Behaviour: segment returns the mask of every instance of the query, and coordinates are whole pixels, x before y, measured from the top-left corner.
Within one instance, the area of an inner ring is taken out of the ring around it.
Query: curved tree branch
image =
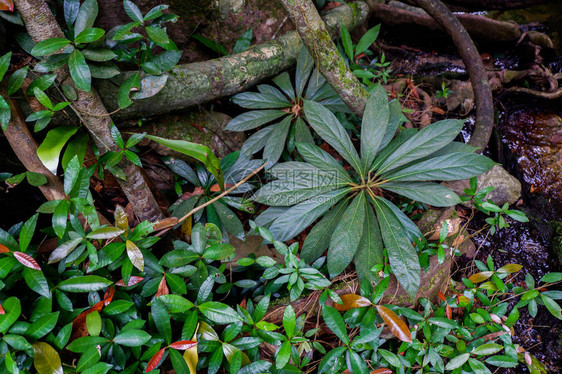
[[[344,60],[340,55],[323,21],[311,0],[280,0],[295,25],[298,33],[300,37],[312,56],[314,57],[318,66],[319,70],[329,83],[339,95],[345,103],[357,116],[362,117],[366,102],[369,95],[367,91],[355,76],[347,67]]]
[[[47,184],[38,187],[47,200],[60,200],[65,198],[64,188],[60,178],[55,175],[44,166],[37,154],[37,144],[23,119],[23,115],[19,109],[18,104],[12,99],[8,99],[12,113],[10,122],[4,131],[5,136],[14,152],[19,159],[28,171],[39,173],[45,176],[47,180]]]
[[[469,144],[477,148],[478,152],[482,152],[488,143],[492,133],[494,121],[494,110],[492,94],[487,76],[486,70],[476,47],[465,29],[459,21],[445,5],[439,0],[416,0],[418,5],[422,8],[440,24],[441,24],[451,37],[468,71],[474,92],[477,111],[475,128],[470,140]]]
[[[75,88],[78,98],[72,102],[72,106],[81,113],[81,119],[91,135],[95,143],[102,153],[109,151],[115,151],[119,150],[110,133],[111,119],[100,98],[93,88],[88,93]],[[132,206],[138,219],[155,221],[163,216],[162,212],[139,169],[124,157],[118,165],[127,177],[126,181],[118,179],[120,185]],[[26,28],[35,43],[54,37],[64,37],[63,33],[45,1],[41,0],[14,0],[15,4],[24,21]],[[56,70],[57,80],[60,84],[75,87],[67,67]]]

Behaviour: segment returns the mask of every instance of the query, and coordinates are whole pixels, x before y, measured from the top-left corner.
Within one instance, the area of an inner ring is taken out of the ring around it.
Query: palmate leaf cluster
[[[251,182],[242,184],[228,194],[195,213],[193,217],[193,222],[213,223],[220,227],[224,234],[229,233],[243,240],[244,236],[244,228],[240,220],[231,208],[249,213],[255,213],[254,205],[244,194],[251,192],[255,187]],[[171,170],[195,188],[192,193],[187,193],[178,199],[169,209],[173,216],[180,218],[195,208],[206,203],[221,193],[221,187],[211,173],[199,164],[194,170],[184,161],[172,157],[168,157],[163,160]],[[250,174],[257,168],[262,165],[262,160],[250,160],[238,152],[234,152],[223,158],[220,162],[220,168],[224,174],[225,189],[231,187]]]
[[[296,147],[304,162],[293,161],[278,164],[269,171],[275,180],[259,189],[254,196],[255,201],[270,205],[256,220],[257,225],[267,224],[275,240],[285,241],[291,239],[322,217],[309,233],[304,243],[301,255],[306,261],[314,261],[328,248],[327,262],[329,273],[333,277],[339,274],[354,260],[357,271],[362,278],[370,277],[370,268],[383,262],[385,251],[393,271],[403,288],[414,298],[419,286],[420,268],[417,253],[411,242],[422,236],[415,224],[385,196],[390,192],[434,206],[443,207],[457,204],[461,201],[453,191],[435,182],[466,179],[480,174],[490,169],[495,163],[483,155],[473,154],[473,148],[462,143],[453,142],[464,124],[458,120],[442,120],[421,130],[407,129],[394,136],[399,124],[400,113],[399,104],[394,102],[389,103],[383,86],[377,86],[369,98],[363,118],[359,154],[344,128],[332,112],[321,104],[311,101],[304,101],[306,119],[319,136],[334,149],[350,168],[345,168],[331,155],[319,147],[309,143],[297,143]]]
[[[266,125],[247,139],[242,148],[242,154],[251,155],[263,150],[263,159],[269,162],[269,166],[275,164],[280,158],[284,150],[292,153],[296,142],[313,143],[313,137],[306,123],[307,119],[303,114],[303,100],[309,100],[321,103],[327,108],[335,112],[350,112],[339,97],[314,66],[314,60],[304,46],[298,55],[294,86],[291,81],[288,73],[285,72],[272,79],[278,88],[271,85],[257,85],[258,92],[244,92],[233,96],[232,101],[242,107],[249,109],[257,109],[241,114],[230,121],[226,128],[228,130],[241,132],[255,129],[261,126]]]

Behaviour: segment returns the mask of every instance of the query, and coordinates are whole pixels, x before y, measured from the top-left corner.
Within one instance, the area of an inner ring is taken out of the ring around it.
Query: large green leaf
[[[85,276],[79,276],[65,280],[61,282],[57,286],[57,288],[63,291],[72,292],[85,292],[98,291],[111,285],[113,282],[105,278],[99,276],[91,275]]]
[[[83,31],[79,34],[76,36],[75,41],[77,43],[91,43],[101,38],[105,33],[106,32],[102,29],[98,28],[90,28]]]
[[[27,285],[30,289],[36,292],[42,296],[49,299],[51,298],[51,294],[49,286],[47,280],[45,276],[41,270],[32,269],[28,267],[24,267],[22,274]]]
[[[322,105],[312,101],[304,100],[304,110],[307,121],[320,137],[335,149],[357,172],[362,173],[361,163],[357,152],[346,131],[339,121],[331,111]]]
[[[156,298],[152,300],[151,314],[155,324],[158,331],[168,346],[171,342],[172,336],[170,317],[163,303],[158,299]]]
[[[414,181],[437,180],[446,181],[467,179],[481,174],[487,171],[497,163],[487,157],[482,155],[470,153],[453,153],[433,158],[407,166],[399,170],[384,174],[383,177],[390,181]]]
[[[350,183],[353,181],[346,170],[345,170],[341,164],[325,151],[316,145],[308,143],[296,143],[297,149],[305,161],[318,168],[327,172],[334,173],[339,180]]]
[[[360,243],[363,232],[366,211],[365,196],[365,192],[361,191],[347,208],[337,225],[331,237],[327,258],[328,270],[331,278],[338,275],[352,262]]]
[[[51,54],[68,45],[72,42],[65,38],[51,38],[41,41],[35,45],[31,51],[31,55],[40,57]]]
[[[268,141],[272,132],[275,128],[275,126],[268,126],[259,130],[250,136],[244,143],[241,149],[241,153],[248,156],[248,157],[262,149]]]
[[[413,299],[417,292],[419,287],[421,270],[417,253],[404,231],[403,226],[398,218],[391,209],[377,198],[373,201],[380,227],[381,232],[387,251],[391,267],[395,276],[400,284]]]
[[[253,129],[267,123],[284,116],[288,114],[285,111],[276,109],[274,110],[259,110],[247,112],[240,115],[236,117],[229,122],[225,128],[226,130],[235,131],[245,131]]]
[[[240,220],[234,212],[224,205],[220,200],[212,204],[218,216],[222,227],[239,239],[244,239],[244,229],[242,224]]]
[[[263,157],[268,163],[267,167],[269,168],[277,163],[285,147],[285,143],[288,135],[292,120],[291,116],[286,116],[280,123],[273,125],[274,128],[265,144],[263,153]]]
[[[312,229],[307,236],[304,242],[300,253],[303,260],[308,263],[311,263],[318,259],[328,247],[333,233],[342,216],[348,205],[348,200],[342,201],[328,212]]]
[[[388,172],[413,161],[431,154],[442,148],[451,142],[456,137],[463,127],[463,121],[457,120],[443,120],[432,124],[419,131],[395,150],[382,164],[376,174]]]
[[[378,201],[383,204],[394,213],[400,222],[405,233],[407,233],[409,239],[413,242],[417,238],[423,237],[423,235],[415,223],[407,216],[395,205],[389,201],[381,197],[377,197]]]
[[[286,241],[296,236],[345,196],[352,189],[348,188],[343,188],[324,194],[318,195],[308,200],[302,202],[290,208],[276,218],[271,225],[269,229],[275,240],[282,241]]]
[[[314,66],[314,59],[309,53],[306,47],[303,45],[300,50],[297,59],[297,64],[296,68],[295,77],[296,93],[298,97],[302,97],[302,94]]]
[[[146,332],[141,330],[132,329],[130,330],[122,331],[114,337],[113,341],[117,344],[130,347],[134,347],[143,345],[149,341],[152,336]]]
[[[425,182],[391,182],[381,184],[380,187],[386,190],[393,192],[411,199],[437,207],[446,207],[455,205],[461,202],[461,201],[457,194],[448,188],[437,183]]]
[[[87,29],[92,27],[97,16],[98,12],[98,7],[97,0],[85,0],[83,4],[80,7],[74,25],[74,36],[78,35],[83,31]]]
[[[291,104],[284,96],[280,97],[270,93],[245,92],[236,95],[232,97],[232,101],[236,104],[244,108],[253,109],[271,109],[291,107]]]
[[[73,126],[63,126],[52,129],[48,132],[45,138],[37,150],[37,154],[42,163],[54,174],[56,174],[61,150],[71,136],[75,134],[78,128]]]
[[[366,173],[373,162],[378,151],[379,147],[387,129],[389,114],[389,106],[386,92],[383,86],[379,84],[375,87],[367,101],[363,116],[361,130],[361,159],[363,166],[364,173]]]
[[[374,213],[372,208],[369,203],[365,200],[366,210],[363,232],[362,235],[357,252],[355,255],[354,262],[357,273],[360,280],[368,279],[372,281],[375,280],[373,274],[370,270],[374,265],[383,263],[384,258],[383,253],[383,244],[380,231],[379,224]]]
[[[207,169],[211,172],[218,182],[218,183],[222,190],[224,186],[224,179],[222,170],[220,164],[220,162],[209,147],[203,145],[182,140],[172,140],[150,135],[146,135],[146,137],[156,142],[169,148],[194,158],[203,163]]]
[[[293,100],[295,99],[295,94],[293,86],[289,75],[287,72],[283,72],[272,79],[275,84],[283,91],[283,93]]]
[[[322,305],[322,315],[325,323],[330,329],[344,344],[349,345],[349,339],[346,326],[344,320],[339,312],[334,308],[326,305]]]
[[[59,312],[49,313],[39,318],[29,326],[25,332],[25,335],[33,339],[37,340],[44,336],[54,329],[58,320]]]
[[[84,56],[82,54],[79,50],[74,50],[70,55],[68,64],[70,73],[73,80],[77,88],[83,91],[90,92],[91,82],[91,73],[88,65],[85,60]]]
[[[331,191],[342,187],[346,184],[336,179],[336,175],[317,168],[307,163],[293,161],[279,164],[270,170],[273,177],[278,178],[259,189],[253,196],[253,200],[265,204],[273,206],[291,206],[317,195]]]
[[[213,301],[202,303],[199,307],[200,312],[206,317],[212,321],[218,324],[227,324],[234,323],[242,321],[242,318],[238,315],[234,309],[227,305],[222,303]]]
[[[21,314],[21,304],[19,299],[15,297],[9,297],[2,303],[2,307],[4,311],[4,314],[0,314],[0,333],[5,334],[8,330],[18,319]]]

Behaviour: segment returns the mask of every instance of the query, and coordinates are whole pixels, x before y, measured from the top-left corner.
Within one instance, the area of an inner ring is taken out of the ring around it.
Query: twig
[[[214,198],[199,206],[193,209],[185,215],[179,219],[173,220],[169,223],[167,222],[161,226],[158,225],[159,221],[155,223],[156,230],[158,231],[170,228],[182,222],[189,217],[198,211],[215,202],[221,198],[225,196],[246,182],[252,177],[259,172],[266,166],[266,162],[250,174],[230,188],[226,190],[222,193]],[[165,220],[170,220],[169,218]]]

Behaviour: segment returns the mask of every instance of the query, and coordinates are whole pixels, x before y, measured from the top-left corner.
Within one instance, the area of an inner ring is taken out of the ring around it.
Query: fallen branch
[[[155,231],[165,230],[170,228],[185,221],[186,219],[207,206],[215,202],[228,194],[245,183],[255,175],[261,171],[268,164],[264,162],[264,164],[257,168],[251,173],[243,179],[231,187],[212,199],[203,204],[196,207],[182,217],[178,219],[174,217],[165,218],[164,220],[155,223],[154,228]]]
[[[467,32],[459,21],[441,1],[437,0],[417,0],[418,5],[434,18],[439,23],[440,23],[451,37],[459,53],[463,60],[469,74],[474,93],[477,110],[475,128],[473,133],[470,139],[469,144],[477,148],[477,152],[482,152],[488,143],[492,133],[494,121],[494,110],[492,94],[488,80],[486,70],[476,47]]]
[[[310,0],[280,0],[295,25],[300,36],[308,50],[315,60],[319,70],[326,80],[338,94],[344,102],[357,116],[362,117],[366,102],[369,95],[365,88],[348,68],[331,38],[323,21],[320,17],[315,7],[314,3]]]
[[[179,65],[170,72],[167,82],[163,89],[153,97],[141,100],[135,100],[133,105],[116,113],[113,118],[117,120],[150,116],[181,110],[203,103],[231,95],[246,90],[264,79],[272,77],[294,65],[302,43],[296,31],[290,31],[274,40],[252,47],[241,53],[207,61]],[[343,24],[350,30],[361,24],[367,19],[368,7],[364,2],[356,2],[345,6],[341,6],[332,10],[323,17],[324,22],[331,37],[339,35],[339,25]],[[130,72],[119,75],[118,80],[100,80],[96,86],[105,105],[110,111],[117,110],[117,99],[119,83],[134,72]]]
[[[504,93],[511,94],[520,94],[540,99],[544,99],[551,100],[562,98],[562,89],[559,89],[553,92],[544,92],[526,88],[522,87],[512,87],[505,90]]]
[[[11,119],[7,127],[4,131],[5,136],[14,152],[19,159],[28,171],[34,172],[44,175],[47,180],[47,184],[38,187],[47,200],[60,200],[65,198],[63,185],[59,177],[55,175],[43,165],[37,154],[37,150],[38,146],[24,120],[24,117],[20,110],[18,105],[11,97],[8,101],[12,112]]]

